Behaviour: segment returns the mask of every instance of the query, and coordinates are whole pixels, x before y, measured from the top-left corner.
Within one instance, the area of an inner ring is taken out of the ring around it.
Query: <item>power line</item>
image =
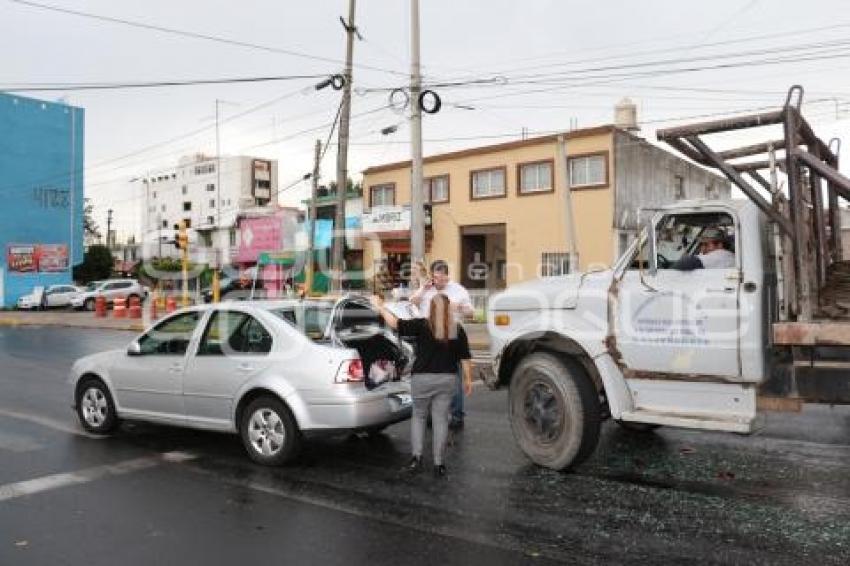
[[[92,90],[110,90],[191,86],[222,84],[255,83],[323,78],[328,74],[315,74],[313,75],[294,75],[245,77],[210,79],[175,80],[161,81],[114,83],[62,83],[40,84],[24,84],[5,86],[0,86],[0,92],[14,93],[19,92],[83,91]]]
[[[254,49],[267,52],[282,54],[294,57],[329,63],[342,64],[342,61],[333,58],[320,56],[300,51],[269,46],[202,33],[172,28],[125,19],[69,9],[51,5],[24,0],[9,0],[12,2],[34,8],[106,22],[134,27],[169,34],[205,40],[240,47]],[[374,66],[359,64],[357,67],[406,77],[406,73]]]

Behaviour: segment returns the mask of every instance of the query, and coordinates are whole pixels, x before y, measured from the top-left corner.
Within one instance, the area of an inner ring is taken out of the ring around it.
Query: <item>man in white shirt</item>
[[[726,248],[724,243],[727,238],[724,232],[717,228],[706,228],[700,239],[700,253],[694,256],[686,255],[679,259],[672,267],[679,270],[686,271],[703,268],[708,269],[730,269],[735,267],[735,254]]]
[[[459,322],[473,315],[474,311],[469,293],[463,285],[450,280],[448,264],[443,260],[435,260],[430,267],[430,276],[416,292],[411,295],[410,300],[419,310],[421,316],[425,318],[429,317],[431,301],[437,293],[445,294],[449,299],[452,307],[455,311],[455,319]],[[451,404],[451,417],[450,428],[457,429],[462,427],[464,417],[463,404],[464,396],[462,380],[462,373],[458,373],[457,388]]]

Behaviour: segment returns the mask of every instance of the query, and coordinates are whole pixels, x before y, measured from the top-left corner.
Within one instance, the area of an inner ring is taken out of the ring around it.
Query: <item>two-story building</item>
[[[607,125],[428,156],[424,160],[424,200],[429,204],[430,228],[426,230],[426,260],[443,259],[450,264],[453,278],[472,289],[498,289],[523,280],[567,273],[571,254],[577,251],[580,269],[611,265],[634,237],[642,220],[638,210],[669,203],[678,199],[709,198],[730,198],[730,182],[625,130]],[[393,266],[410,260],[410,227],[411,161],[371,166],[363,172],[364,200],[363,235],[371,240],[364,247],[364,264],[374,266],[391,256]],[[375,218],[389,218],[392,222],[373,222]],[[560,148],[559,137],[563,138],[566,157]],[[568,214],[568,196],[571,201],[572,215]]]

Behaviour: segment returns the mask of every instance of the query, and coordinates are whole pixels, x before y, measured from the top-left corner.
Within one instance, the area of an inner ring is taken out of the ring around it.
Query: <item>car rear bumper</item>
[[[409,419],[412,413],[412,400],[408,389],[395,388],[391,389],[383,387],[363,395],[341,395],[337,397],[330,397],[306,399],[306,422],[299,423],[303,432],[308,435],[348,430],[359,430],[388,425]]]

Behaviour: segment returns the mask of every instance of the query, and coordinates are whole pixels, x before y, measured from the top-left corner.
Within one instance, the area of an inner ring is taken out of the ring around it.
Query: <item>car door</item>
[[[183,380],[183,395],[186,418],[195,425],[216,428],[230,428],[233,424],[231,420],[235,395],[244,383],[267,369],[271,364],[271,352],[274,340],[268,328],[251,313],[245,310],[223,308],[214,310],[206,323],[195,353],[189,361]]]
[[[48,296],[48,306],[53,307],[60,307],[69,306],[71,298],[77,292],[75,288],[67,286],[52,287]]]
[[[197,329],[203,313],[199,311],[189,311],[176,314],[162,321],[136,340],[137,348],[132,347],[112,368],[111,377],[117,392],[118,403],[123,411],[147,417],[172,421],[182,421],[184,417],[184,408],[182,392],[182,380],[191,346],[196,340]]]
[[[721,223],[733,232],[737,224],[729,213],[665,215],[656,224],[656,250],[658,267],[656,273],[649,273],[645,268],[649,246],[643,246],[643,256],[627,268],[617,289],[616,319],[616,342],[625,366],[642,372],[694,376],[700,375],[734,377],[741,376],[739,334],[740,253],[736,255],[736,266],[732,268],[682,270],[674,267],[679,259],[694,252],[699,235],[705,226]]]

